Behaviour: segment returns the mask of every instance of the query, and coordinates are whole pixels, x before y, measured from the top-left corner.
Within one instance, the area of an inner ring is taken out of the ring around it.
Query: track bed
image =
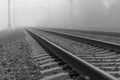
[[[45,38],[53,43],[54,43],[59,46],[70,52],[81,59],[86,61],[86,62],[91,64],[100,69],[115,77],[119,79],[120,77],[119,70],[120,70],[119,66],[120,66],[119,60],[120,62],[120,57],[119,57],[120,55],[118,50],[113,48],[107,47],[108,46],[98,44],[90,43],[86,41],[77,41],[73,39],[73,38],[69,36],[69,37],[64,36],[64,34],[60,34],[47,31],[38,30],[36,29],[32,29],[33,32]]]

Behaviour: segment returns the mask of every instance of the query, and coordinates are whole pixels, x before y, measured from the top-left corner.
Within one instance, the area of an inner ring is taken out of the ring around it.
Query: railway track
[[[47,46],[40,41],[39,37],[35,36],[37,35],[31,34],[31,37],[30,35],[26,33],[27,34],[29,39],[28,40],[30,44],[30,45],[35,45],[33,46],[32,46],[33,52],[33,54],[31,55],[33,59],[33,63],[35,63],[38,67],[39,65],[40,71],[39,80],[91,80],[88,76],[82,75],[81,75],[74,70],[71,66],[66,63],[61,59],[55,55],[54,51],[52,51],[48,48],[47,47]]]
[[[44,29],[47,30],[59,32],[70,34],[79,36],[83,37],[97,40],[102,41],[104,41],[112,43],[120,44],[120,39],[119,36],[120,38],[120,33],[115,32],[117,33],[114,32],[108,32],[94,31],[88,31],[80,30],[76,30],[62,29]]]
[[[79,37],[77,37],[65,34],[57,33],[56,32],[44,31],[36,29],[30,29],[26,31],[39,42],[40,40],[45,46],[46,44],[48,48],[55,53],[55,55],[64,61],[72,67],[77,73],[82,74],[86,76],[91,80],[119,80],[119,57],[117,58],[118,54],[117,56],[115,56],[118,50],[117,51],[118,47],[115,50],[110,47],[114,44],[110,44],[106,43],[104,46],[100,45],[102,42],[95,42],[92,40],[84,39],[84,40]],[[79,44],[80,53],[79,54],[77,53],[78,52],[77,49],[74,48],[72,53],[72,49],[69,48],[71,46],[75,47],[74,46],[73,44]],[[52,41],[52,39],[56,39],[56,41]],[[108,45],[112,45],[110,46],[108,48]],[[89,42],[93,42],[92,44]],[[77,43],[74,42],[78,41],[77,42]],[[77,51],[76,53],[74,51]],[[67,49],[66,47],[67,44]],[[58,39],[58,43],[57,41]],[[46,35],[48,36],[45,36]],[[59,42],[60,41],[62,42]],[[88,44],[89,43],[91,44]]]

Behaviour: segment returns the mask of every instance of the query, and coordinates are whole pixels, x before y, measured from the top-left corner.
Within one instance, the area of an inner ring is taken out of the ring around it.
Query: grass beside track
[[[37,75],[41,73],[37,72],[39,67],[33,63],[32,64],[32,59],[30,55],[32,51],[32,50],[29,44],[25,39],[25,35],[21,29],[18,29],[14,31],[7,32],[4,36],[0,37],[0,80],[38,80],[37,77]]]

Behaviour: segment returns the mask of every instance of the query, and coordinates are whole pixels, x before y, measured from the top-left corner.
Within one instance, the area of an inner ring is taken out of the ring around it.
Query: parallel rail
[[[73,67],[78,73],[86,75],[90,77],[91,79],[92,80],[119,80],[117,79],[105,72],[90,64],[76,56],[64,49],[60,47],[46,39],[36,33],[37,32],[32,31],[32,29],[30,30],[26,29],[26,30],[35,40],[39,42],[39,41],[43,43],[48,48],[52,51],[53,51],[55,55],[56,55],[60,58],[62,59],[67,63]],[[65,37],[70,37],[68,38],[72,37],[69,35],[62,34],[53,32],[49,32],[51,33],[53,33],[64,36]],[[72,36],[74,39],[78,40],[82,40],[80,38]],[[46,31],[48,32],[50,31]],[[106,45],[108,45],[107,43]],[[91,43],[91,40],[90,41]]]
[[[110,42],[99,40],[94,39],[81,36],[69,34],[67,33],[60,32],[45,30],[40,30],[48,33],[50,33],[55,34],[60,36],[73,40],[78,41],[82,42],[81,41],[92,45],[98,46],[99,44],[99,47],[103,47],[104,46],[106,48],[110,48],[108,49],[114,50],[119,53],[120,53],[120,44]],[[34,29],[36,29],[35,27]],[[37,30],[38,30],[38,29],[37,28]],[[95,44],[96,44],[97,45],[95,45]]]

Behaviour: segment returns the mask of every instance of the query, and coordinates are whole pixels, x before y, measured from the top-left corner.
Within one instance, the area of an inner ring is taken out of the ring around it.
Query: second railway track
[[[72,46],[74,47],[75,46],[71,44],[78,44],[78,42],[76,43],[71,43],[71,40],[70,42],[68,38],[67,40],[64,39],[66,37],[64,36],[60,37],[60,35],[57,35],[57,37],[53,37],[58,33],[50,35],[52,34],[48,32],[44,32],[43,30],[44,35],[48,34],[47,35],[47,37],[55,39],[57,38],[60,41],[64,40],[63,43],[64,47],[62,45],[63,48],[60,47],[59,46],[61,46],[60,43],[60,42],[53,41],[49,39],[44,38],[42,37],[46,37],[42,35],[41,37],[40,33],[41,34],[39,30],[35,30],[35,29],[33,30],[27,30],[27,31],[32,37],[37,38],[38,38],[38,41],[40,41],[46,45],[47,45],[47,47],[51,50],[61,59],[72,66],[72,68],[76,70],[76,72],[80,73],[80,74],[82,73],[88,77],[86,78],[90,78],[90,80],[117,80],[119,79],[119,75],[118,72],[115,71],[115,68],[116,70],[120,67],[117,66],[116,68],[113,66],[115,64],[116,67],[116,55],[115,58],[113,56],[116,54],[115,51],[111,50],[107,50],[112,48],[108,48],[104,49],[106,48],[101,46],[100,47],[95,45],[93,46],[83,43],[79,44],[82,46],[80,47],[79,45],[81,52],[78,54],[75,53],[77,52],[72,52],[72,50],[68,50],[62,49],[67,47],[64,46],[66,45],[68,44],[67,48]],[[116,77],[114,77],[108,74],[111,74],[115,76]],[[109,61],[113,62],[113,64],[111,63],[109,63]],[[68,41],[69,43],[66,42],[66,44],[64,41]],[[78,51],[74,48],[75,50],[73,51]],[[64,38],[61,38],[63,37],[64,37]],[[59,45],[58,47],[57,45]],[[103,63],[103,67],[102,65]],[[71,52],[73,53],[70,53]],[[106,56],[108,57],[105,57]],[[118,64],[119,66],[119,63]]]

